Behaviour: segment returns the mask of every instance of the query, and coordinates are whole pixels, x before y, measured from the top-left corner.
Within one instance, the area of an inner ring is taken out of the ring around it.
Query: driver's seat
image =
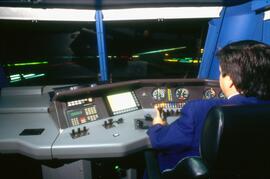
[[[158,174],[158,178],[170,179],[175,178],[196,178],[227,179],[254,178],[258,179],[263,178],[270,178],[270,114],[270,104],[264,104],[262,105],[245,105],[241,106],[237,105],[223,106],[214,107],[209,112],[202,131],[200,146],[201,157],[188,157],[179,162],[174,169],[160,173],[158,169],[154,174]],[[152,178],[153,171],[148,170],[149,178]],[[146,156],[147,163],[151,160],[157,160]]]

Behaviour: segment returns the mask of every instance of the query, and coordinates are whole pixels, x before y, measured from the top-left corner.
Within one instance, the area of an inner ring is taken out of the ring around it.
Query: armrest
[[[180,161],[179,161],[175,167],[175,168],[169,170],[165,170],[162,174],[162,179],[171,179],[175,178],[192,179],[208,179],[209,177],[207,168],[200,157],[187,157]]]

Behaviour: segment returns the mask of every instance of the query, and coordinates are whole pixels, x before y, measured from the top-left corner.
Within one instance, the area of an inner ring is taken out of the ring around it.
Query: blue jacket
[[[245,97],[241,95],[237,95],[227,99],[222,99],[200,100],[193,100],[189,102],[185,105],[181,111],[181,116],[175,121],[171,125],[163,126],[159,124],[150,127],[146,134],[148,134],[153,148],[159,150],[159,162],[161,171],[165,169],[173,168],[178,161],[185,157],[190,156],[199,156],[199,146],[201,131],[207,114],[210,109],[214,106],[229,104],[256,104],[265,103],[265,101],[261,101],[254,97]]]

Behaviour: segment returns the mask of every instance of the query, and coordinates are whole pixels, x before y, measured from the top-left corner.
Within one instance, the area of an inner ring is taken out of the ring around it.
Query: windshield
[[[94,22],[57,22],[13,21],[1,21],[1,29],[0,56],[1,64],[8,79],[9,86],[53,85],[66,84],[82,84],[97,83],[99,79],[99,65],[95,24]],[[162,78],[196,78],[201,60],[209,19],[202,19],[162,20],[156,20],[118,21],[104,22],[107,57],[110,80],[112,82],[137,79]]]

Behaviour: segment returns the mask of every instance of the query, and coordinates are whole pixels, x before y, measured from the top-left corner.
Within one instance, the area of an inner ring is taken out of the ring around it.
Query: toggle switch
[[[151,115],[149,114],[147,114],[143,117],[145,117],[145,121],[153,121],[153,119]]]

